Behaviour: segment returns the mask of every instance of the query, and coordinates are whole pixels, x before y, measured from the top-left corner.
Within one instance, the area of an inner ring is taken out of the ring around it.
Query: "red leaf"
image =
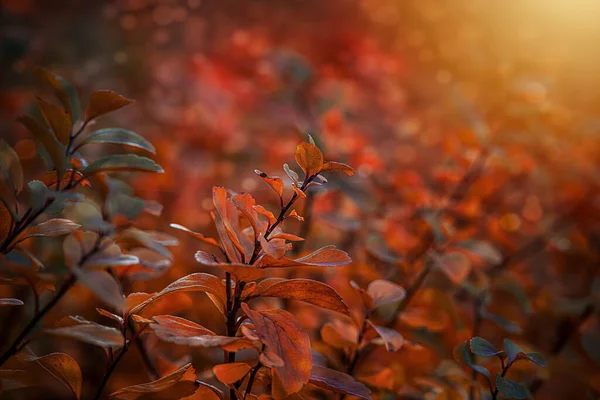
[[[273,368],[273,383],[272,394],[275,399],[281,399],[300,390],[309,381],[312,359],[309,337],[303,330],[301,325],[291,313],[282,310],[253,311],[243,302],[242,309],[254,325],[257,332],[267,351],[274,353],[283,360],[284,366]]]

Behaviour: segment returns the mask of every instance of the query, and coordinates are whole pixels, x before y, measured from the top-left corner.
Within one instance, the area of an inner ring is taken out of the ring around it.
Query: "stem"
[[[312,225],[313,215],[314,196],[307,196],[303,213],[305,220],[301,227],[300,231],[298,236],[304,238],[308,236]],[[292,251],[292,254],[296,255],[301,253],[307,241],[302,241],[297,243],[297,244]]]
[[[27,325],[19,335],[13,342],[9,348],[4,352],[0,358],[0,366],[2,366],[6,361],[20,350],[20,345],[35,327],[39,321],[43,319],[46,314],[53,308],[74,284],[76,280],[75,276],[70,273],[68,277],[63,283],[50,302],[39,311]]]
[[[475,298],[473,313],[474,319],[472,337],[476,337],[480,335],[480,331],[482,320],[481,309],[484,298],[483,294]],[[473,368],[471,376],[471,385],[469,395],[469,400],[475,400],[475,387],[478,373]],[[474,361],[475,356],[471,354],[472,361]],[[503,366],[504,369],[504,364],[502,360]],[[491,382],[490,384],[490,390],[491,388]]]
[[[504,378],[512,364],[513,363],[508,363],[507,365],[503,367],[501,375]],[[492,393],[491,391],[492,396],[492,400],[496,400],[499,392],[499,390],[497,387]],[[490,391],[491,389],[491,382],[490,384]]]
[[[160,375],[145,346],[144,342],[139,334],[140,332],[136,334],[134,323],[130,318],[128,321],[128,326],[134,337],[133,341],[141,356],[143,362],[152,380],[156,380],[160,378]]]
[[[284,220],[287,213],[291,207],[299,197],[295,192],[285,207],[282,208],[277,218],[276,222],[269,226],[263,236],[267,240],[269,236],[280,223]],[[261,247],[259,243],[256,243],[252,256],[248,264],[253,265],[257,258],[260,252]],[[309,183],[313,180],[315,176],[308,177],[306,178],[300,189],[301,191],[305,192],[307,188]]]
[[[227,330],[227,336],[231,337],[235,337],[237,332],[236,325],[236,320],[237,314],[241,306],[241,296],[245,283],[243,282],[237,282],[233,299],[227,303],[231,303],[231,308],[228,309],[226,326]],[[225,352],[225,363],[234,363],[236,360],[236,352]],[[230,399],[232,400],[236,398],[235,392],[234,388],[230,388]],[[226,278],[228,283],[227,286],[231,289],[231,275],[228,273]],[[231,293],[229,289],[227,293]]]
[[[121,351],[113,361],[110,365],[106,372],[100,385],[93,399],[96,400],[100,399],[102,393],[116,367],[125,354],[128,350],[128,344],[126,343]]]
[[[46,314],[52,309],[53,309],[60,300],[76,282],[76,277],[70,273],[65,280],[50,302],[39,311],[27,325],[19,335],[13,342],[6,352],[0,356],[0,367],[12,356],[18,352],[22,348],[21,344],[35,327],[39,321],[43,319]],[[76,268],[78,268],[84,264],[87,260],[87,259],[100,250],[100,243],[103,236],[98,234],[98,237],[93,248],[87,254],[83,255]]]
[[[414,297],[418,291],[422,286],[429,274],[433,270],[432,263],[426,263],[413,283],[406,291],[406,295],[397,308],[389,322],[385,325],[388,327],[391,327],[406,308]]]
[[[250,393],[251,395],[251,392],[255,378],[259,370],[262,366],[261,362],[259,361],[255,366],[251,372],[247,386],[244,395],[243,400],[246,400],[246,396]]]

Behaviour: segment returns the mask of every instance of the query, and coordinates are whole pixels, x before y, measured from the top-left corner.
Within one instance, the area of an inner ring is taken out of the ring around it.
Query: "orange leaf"
[[[309,381],[312,358],[309,337],[303,330],[301,325],[291,313],[282,310],[253,311],[244,302],[241,307],[254,326],[267,351],[274,353],[283,360],[284,366],[273,368],[273,388],[272,392],[275,399],[280,399],[298,391]]]
[[[154,331],[158,338],[164,341],[181,345],[193,347],[220,347],[230,351],[236,351],[242,349],[253,348],[252,342],[244,338],[223,336],[218,336],[210,330],[198,324],[183,318],[172,316],[165,315],[153,317],[155,323],[149,324]]]
[[[305,199],[307,197],[306,193],[299,188],[294,185],[292,185],[292,187],[294,191],[298,196],[300,198]]]
[[[440,257],[435,257],[437,263],[442,272],[455,284],[461,284],[471,271],[471,264],[467,256],[459,252],[450,252],[445,254]]]
[[[54,353],[39,357],[27,350],[24,355],[22,352],[19,357],[22,361],[29,362],[36,362],[69,389],[78,400],[81,394],[82,380],[81,370],[77,362],[67,354],[61,353]]]
[[[267,217],[268,220],[270,225],[271,225],[275,224],[277,220],[273,213],[267,210],[262,206],[258,205],[254,205],[253,208],[256,212]]]
[[[89,121],[100,116],[119,109],[133,103],[133,100],[128,99],[114,92],[107,90],[103,90],[92,93],[86,109],[86,121]]]
[[[292,234],[286,233],[281,232],[276,234],[271,237],[273,239],[282,239],[290,241],[304,241],[304,238]]]
[[[153,295],[134,307],[128,312],[132,314],[138,313],[149,304],[166,295],[178,292],[200,291],[214,294],[224,305],[226,301],[225,292],[225,286],[221,279],[217,278],[216,276],[204,273],[195,273],[186,276],[172,283],[161,291]]]
[[[192,321],[179,317],[167,315],[153,316],[154,323],[149,326],[154,329],[155,333],[159,338],[172,336],[183,337],[188,337],[206,335],[217,336],[214,332]]]
[[[348,347],[352,348],[356,346],[358,342],[358,330],[356,326],[337,319],[326,323],[321,330],[321,336],[324,342],[335,348],[338,348],[342,349]]]
[[[213,371],[218,380],[227,385],[236,382],[241,379],[252,369],[250,365],[246,363],[233,363],[223,364],[217,365],[213,367]]]
[[[277,367],[281,367],[285,364],[283,360],[275,353],[268,351],[264,351],[266,352],[262,352],[259,356],[259,361],[265,366],[270,368]]]
[[[295,153],[295,159],[297,163],[302,169],[305,173],[307,177],[315,175],[319,173],[323,167],[323,155],[316,145],[306,142],[301,142],[297,147]]]
[[[256,294],[259,296],[266,297],[276,297],[301,301],[338,312],[346,315],[351,316],[350,312],[344,301],[336,291],[328,285],[317,281],[306,279],[292,279],[277,282]]]
[[[170,224],[170,227],[176,229],[180,230],[197,239],[208,244],[218,247],[220,247],[218,243],[215,239],[209,237],[205,237],[205,236],[199,233],[193,231],[181,225],[177,224]]]
[[[365,310],[365,311],[369,311],[373,309],[375,307],[374,305],[372,296],[365,290],[360,287],[355,281],[350,281],[350,284],[353,289],[358,293],[363,303]]]
[[[255,170],[254,172],[262,178],[278,195],[281,200],[283,197],[283,193],[284,187],[283,180],[279,177],[276,176],[270,177],[265,173],[259,170]]]
[[[192,366],[188,363],[179,369],[170,374],[159,379],[148,383],[131,386],[121,389],[111,394],[108,398],[116,398],[129,400],[133,400],[150,393],[156,393],[164,391],[170,388],[182,380],[195,380],[196,374]]]
[[[72,122],[71,117],[68,112],[55,105],[44,100],[38,97],[36,97],[38,104],[43,116],[52,129],[56,137],[61,143],[65,145],[68,143],[72,127]]]
[[[2,243],[8,236],[11,230],[12,222],[12,216],[10,211],[7,207],[3,201],[0,201],[0,243]]]
[[[324,163],[322,168],[321,171],[339,171],[344,173],[350,176],[354,175],[355,172],[353,168],[348,165],[341,163],[330,161]]]
[[[375,307],[400,301],[406,296],[406,290],[400,286],[392,282],[385,280],[376,280],[371,282],[367,288],[367,292],[373,300],[374,307]]]
[[[341,393],[365,399],[371,399],[370,391],[366,386],[361,383],[356,381],[353,377],[344,373],[324,367],[316,365],[311,368],[310,383],[334,392]]]
[[[279,259],[279,260],[266,254],[261,260],[260,265],[263,268],[305,267],[310,266],[322,267],[346,265],[352,262],[352,260],[346,252],[336,249],[335,246],[329,245],[331,246],[326,246],[304,257],[294,260],[286,258]]]
[[[285,218],[294,218],[301,222],[304,221],[304,218],[298,214],[295,210],[292,210],[289,215]]]
[[[266,271],[257,267],[249,265],[236,263],[221,263],[217,262],[207,253],[199,250],[195,255],[196,260],[201,264],[207,266],[211,266],[219,268],[234,275],[239,281],[250,281],[262,278],[266,275]]]

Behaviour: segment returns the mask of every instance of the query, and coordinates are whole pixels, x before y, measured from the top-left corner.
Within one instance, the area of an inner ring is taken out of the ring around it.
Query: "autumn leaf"
[[[7,238],[11,231],[12,225],[12,215],[10,211],[3,201],[0,201],[0,244],[4,242]]]
[[[348,165],[341,163],[330,161],[324,163],[322,168],[321,171],[337,171],[342,172],[349,176],[353,176],[355,172],[353,168]]]
[[[76,90],[73,86],[60,76],[57,75],[45,69],[37,68],[35,71],[36,77],[44,84],[51,88],[56,96],[70,116],[73,121],[77,120],[79,118],[80,110],[80,105],[78,95]]]
[[[235,363],[221,364],[213,367],[213,371],[218,380],[227,385],[232,384],[243,378],[252,368],[249,364],[241,362]]]
[[[68,144],[72,128],[72,122],[71,117],[67,111],[38,97],[36,97],[40,110],[46,121],[51,128],[59,142],[61,142],[64,146]]]
[[[207,266],[216,267],[232,274],[239,280],[244,282],[259,279],[266,276],[266,271],[257,267],[244,264],[232,263],[221,263],[217,262],[207,253],[203,251],[198,251],[195,255],[196,261],[203,265]]]
[[[18,355],[22,361],[29,362],[36,362],[64,385],[71,391],[75,398],[79,399],[81,394],[82,380],[82,376],[80,368],[77,362],[67,354],[61,353],[54,353],[44,356],[38,357],[30,351],[26,351]]]
[[[253,208],[256,212],[266,217],[269,222],[270,225],[274,225],[277,221],[277,219],[272,212],[271,212],[267,210],[262,206],[258,205],[254,205]]]
[[[15,150],[11,147],[2,139],[0,139],[0,171],[10,183],[13,190],[16,194],[20,193],[23,187],[23,171],[20,160]]]
[[[180,345],[195,347],[220,347],[229,351],[235,351],[248,348],[253,348],[252,342],[244,338],[237,337],[219,336],[210,330],[194,322],[175,316],[162,315],[153,317],[154,322],[150,326],[158,338],[163,341]]]
[[[215,239],[208,237],[205,236],[199,233],[193,231],[189,229],[184,226],[177,224],[170,224],[170,227],[184,232],[193,237],[196,239],[208,244],[218,247],[220,247],[218,243]]]
[[[336,249],[335,246],[326,246],[306,256],[294,260],[286,258],[277,259],[268,255],[263,256],[259,265],[263,268],[274,268],[297,267],[308,267],[312,266],[317,267],[329,267],[346,265],[352,262],[352,260],[345,251]]]
[[[58,322],[59,327],[43,330],[47,334],[65,337],[77,340],[97,346],[116,349],[122,347],[124,343],[123,336],[120,331],[114,328],[105,326],[86,320],[81,317],[68,317]]]
[[[305,173],[307,177],[315,175],[319,173],[323,167],[323,155],[316,145],[306,142],[302,142],[297,146],[295,154],[295,159],[297,163],[302,169]]]
[[[171,336],[184,337],[189,337],[205,335],[217,336],[214,332],[192,321],[179,317],[167,315],[153,316],[154,323],[149,326],[151,327],[160,338],[162,336],[167,337]]]
[[[280,199],[284,198],[283,197],[283,193],[284,187],[283,180],[279,177],[275,176],[271,177],[265,173],[261,171],[256,169],[254,172],[276,192]]]
[[[369,400],[371,392],[365,385],[355,380],[352,376],[332,369],[317,365],[313,365],[311,370],[309,382],[314,385],[331,391],[357,397]]]
[[[177,383],[183,380],[196,380],[196,374],[191,364],[188,363],[172,373],[152,382],[127,387],[119,390],[111,394],[108,398],[113,398],[125,400],[134,400],[146,395],[162,392],[172,387]]]
[[[350,312],[345,302],[333,288],[323,283],[317,281],[306,279],[301,279],[281,280],[277,279],[272,285],[265,287],[265,281],[260,282],[263,288],[254,297],[276,297],[301,301],[323,308],[332,310],[346,315],[351,316]]]
[[[282,310],[253,311],[244,302],[241,307],[253,324],[266,350],[275,354],[283,360],[284,366],[273,368],[273,386],[272,391],[274,399],[282,399],[291,394],[299,391],[309,381],[312,359],[308,335],[304,332],[301,325],[291,313]]]
[[[368,285],[367,292],[372,298],[374,307],[378,307],[384,305],[400,301],[404,299],[406,295],[406,290],[400,286],[392,282],[385,280],[375,280]]]
[[[226,303],[225,288],[224,283],[218,278],[216,276],[204,273],[194,273],[181,278],[167,286],[165,289],[153,295],[134,307],[130,309],[129,313],[132,314],[138,313],[151,303],[166,295],[178,292],[183,292],[200,291],[210,293],[214,295],[224,304]]]
[[[133,100],[128,99],[114,92],[107,90],[101,90],[93,93],[90,97],[86,110],[86,121],[89,121],[103,115],[119,109],[133,103]]]
[[[20,117],[18,121],[26,127],[34,137],[38,141],[43,145],[50,157],[60,177],[62,178],[66,168],[65,148],[48,129],[35,119],[33,117],[25,115]]]
[[[459,252],[450,252],[444,254],[440,257],[436,257],[435,259],[439,268],[453,283],[458,285],[464,281],[471,271],[471,264],[468,258],[463,254]]]
[[[357,328],[354,324],[345,322],[337,319],[327,322],[321,329],[321,336],[324,342],[335,348],[345,349],[346,348],[354,348],[358,343],[358,337],[359,333]]]

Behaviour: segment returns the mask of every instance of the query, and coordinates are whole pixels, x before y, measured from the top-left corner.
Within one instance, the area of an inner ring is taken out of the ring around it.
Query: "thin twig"
[[[61,286],[50,301],[39,312],[35,314],[33,318],[21,332],[6,351],[0,357],[0,366],[2,366],[6,361],[20,350],[21,344],[35,327],[44,317],[49,311],[53,309],[56,305],[75,283],[77,279],[72,273],[69,273]],[[103,236],[99,234],[94,246],[88,253],[83,256],[76,267],[77,269],[86,262],[88,258],[100,250],[100,242]]]

